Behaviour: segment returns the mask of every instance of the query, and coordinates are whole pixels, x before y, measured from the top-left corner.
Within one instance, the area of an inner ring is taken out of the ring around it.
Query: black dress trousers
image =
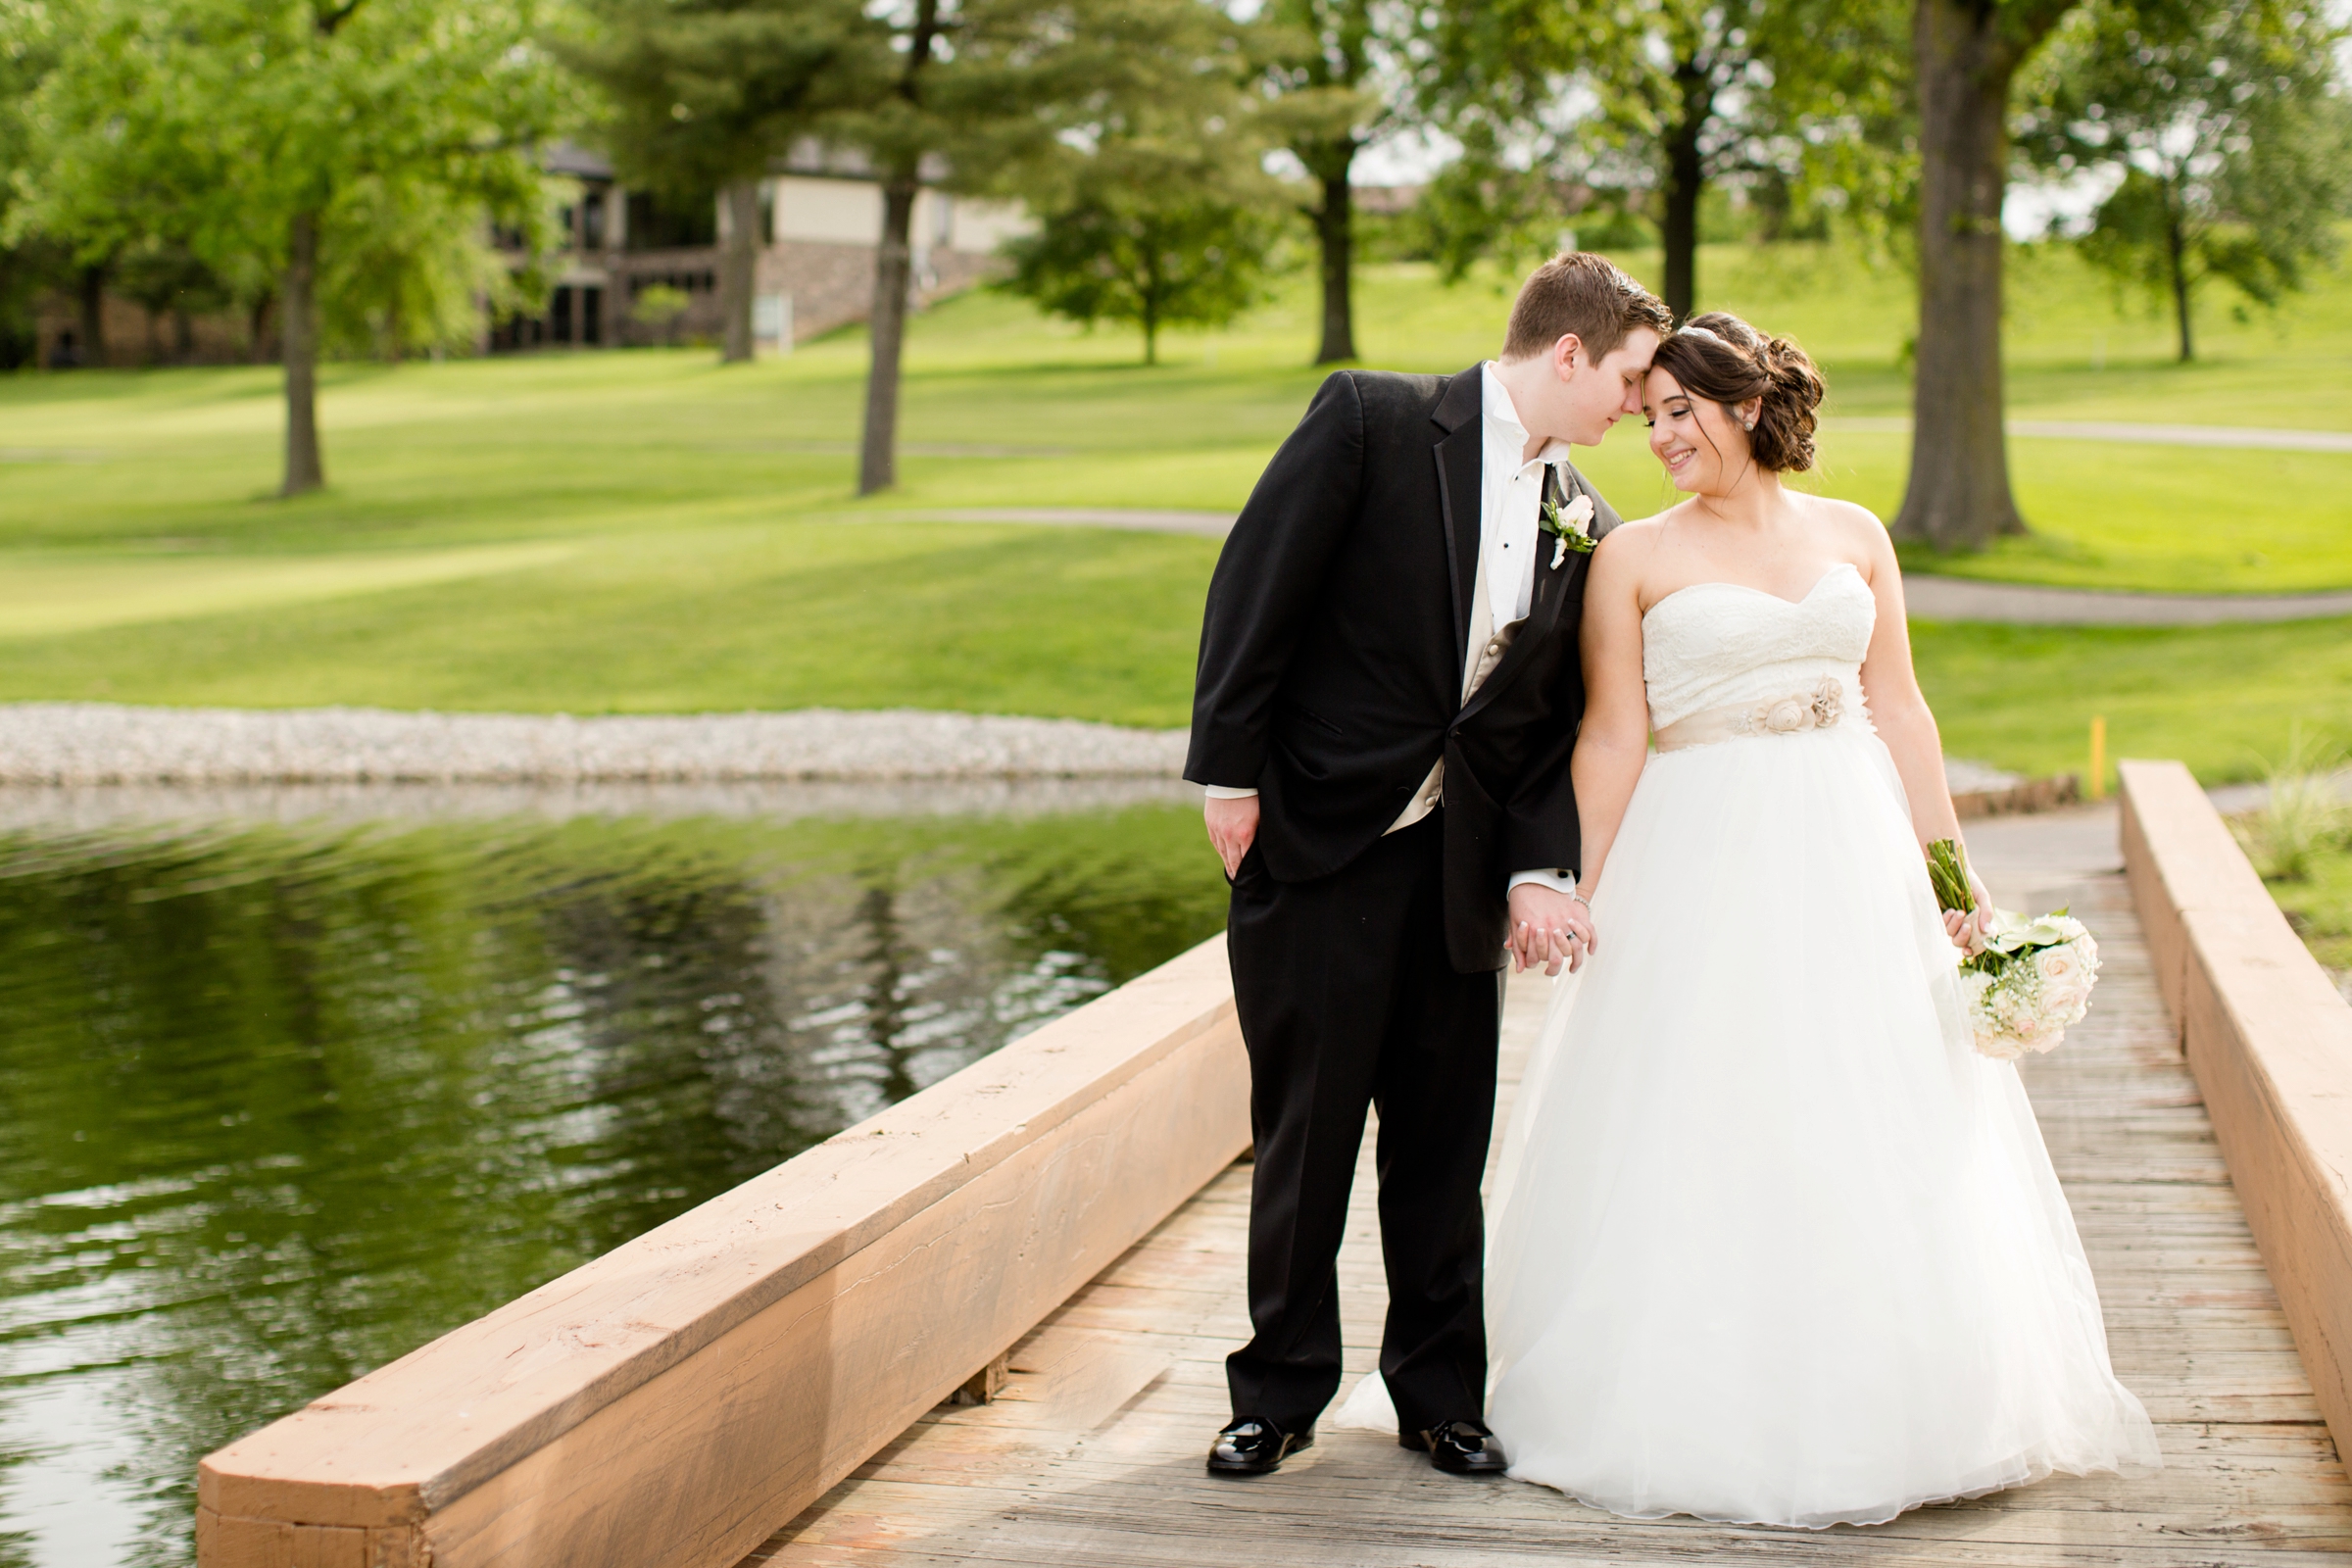
[[[1233,888],[1228,940],[1239,1016],[1251,1066],[1254,1164],[1248,1286],[1254,1338],[1227,1359],[1235,1417],[1267,1419],[1293,1432],[1310,1425],[1336,1394],[1343,1372],[1336,1266],[1368,1104],[1379,1107],[1380,1220],[1390,1302],[1380,1365],[1405,1433],[1483,1414],[1486,1363],[1482,1283],[1483,1220],[1479,1191],[1493,1125],[1503,973],[1456,973],[1446,954],[1442,810],[1382,839],[1336,873],[1289,884],[1268,875],[1254,850],[1243,862]]]

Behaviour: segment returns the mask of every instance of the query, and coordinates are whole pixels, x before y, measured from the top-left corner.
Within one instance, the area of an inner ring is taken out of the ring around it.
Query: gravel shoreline
[[[356,708],[290,710],[187,709],[105,704],[0,704],[0,785],[74,789],[159,786],[175,790],[302,786],[517,786],[539,790],[604,786],[976,783],[988,781],[1178,780],[1188,734],[1070,720],[902,710],[590,716],[413,711]],[[2043,808],[2060,801],[2050,784],[1949,759],[1946,771],[1964,814]]]
[[[591,716],[424,712],[347,708],[271,710],[156,708],[102,704],[0,704],[0,785],[691,782],[1059,778],[1174,778],[1181,773],[1187,735],[1069,720],[911,710],[847,711],[818,709],[785,712]]]

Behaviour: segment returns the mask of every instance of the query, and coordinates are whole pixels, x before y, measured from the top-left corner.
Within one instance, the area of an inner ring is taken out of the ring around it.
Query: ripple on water
[[[0,832],[0,1566],[187,1563],[195,1460],[204,1452],[772,1165],[1210,934],[1221,920],[1223,890],[1189,808],[1148,803],[1050,815],[514,818],[27,827]]]

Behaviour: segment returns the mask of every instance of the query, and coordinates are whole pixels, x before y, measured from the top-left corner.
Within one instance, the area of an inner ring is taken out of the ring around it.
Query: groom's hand
[[[1239,866],[1254,840],[1259,820],[1259,799],[1254,796],[1234,798],[1208,798],[1204,805],[1204,819],[1211,844],[1222,860],[1226,876],[1230,879],[1237,875]]]
[[[1558,890],[1531,881],[1509,891],[1510,947],[1519,972],[1543,964],[1547,975],[1556,976],[1564,963],[1570,971],[1578,970],[1594,946],[1594,932],[1585,906]]]

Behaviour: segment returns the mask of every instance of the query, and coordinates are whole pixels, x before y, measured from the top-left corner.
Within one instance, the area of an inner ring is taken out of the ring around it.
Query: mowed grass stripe
[[[315,557],[230,556],[206,559],[66,557],[45,553],[0,553],[0,638],[40,637],[144,623],[281,608],[546,567],[573,554],[567,544],[520,544],[411,553],[356,552]]]
[[[543,566],[350,597],[13,641],[0,669],[0,700],[86,700],[284,708],[341,703],[461,710],[628,712],[906,707],[1069,716],[1163,727],[1185,722],[1203,589],[1217,547],[1213,540],[1087,529],[916,522],[708,527],[582,539]]]

